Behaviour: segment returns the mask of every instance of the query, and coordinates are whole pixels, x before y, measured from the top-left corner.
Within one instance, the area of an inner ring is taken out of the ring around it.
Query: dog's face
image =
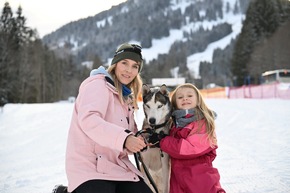
[[[169,98],[169,93],[167,89],[166,85],[162,85],[161,87],[151,88],[147,85],[145,83],[142,88],[143,104],[143,108],[145,116],[146,121],[148,125],[152,126],[164,123],[165,121],[169,119],[171,111],[171,104]]]

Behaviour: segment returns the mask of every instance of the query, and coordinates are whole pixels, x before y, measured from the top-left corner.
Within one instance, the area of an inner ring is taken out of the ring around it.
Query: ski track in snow
[[[263,100],[247,99],[206,99],[207,103],[210,108],[217,112],[218,116],[216,120],[218,142],[219,146],[214,166],[218,168],[221,176],[221,184],[228,193],[290,193],[290,186],[290,128],[289,124],[290,108],[290,100],[268,99]],[[73,108],[73,103],[64,102],[45,104],[9,104],[4,107],[4,112],[0,114],[0,193],[50,193],[56,184],[67,184],[64,161],[67,135]],[[140,129],[143,117],[142,106],[136,114],[137,125]]]

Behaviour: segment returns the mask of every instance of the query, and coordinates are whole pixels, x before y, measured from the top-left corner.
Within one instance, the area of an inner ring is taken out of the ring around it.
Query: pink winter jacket
[[[200,124],[196,121],[189,124],[183,128],[179,128],[173,127],[170,131],[170,136],[166,137],[160,141],[160,146],[162,150],[170,155],[171,161],[170,191],[170,193],[225,193],[225,191],[221,188],[219,180],[220,180],[220,176],[218,170],[211,165],[216,156],[216,152],[217,146],[211,147],[207,138],[205,124],[204,120],[199,120]],[[197,131],[200,125],[202,125],[201,131],[197,134],[189,134],[193,131]]]
[[[98,179],[122,181],[139,181],[138,175],[144,178],[137,168],[133,165],[129,159],[127,150],[123,146],[127,136],[137,131],[136,124],[134,120],[134,110],[132,106],[126,104],[122,105],[118,98],[118,94],[114,86],[106,81],[104,75],[100,75],[92,76],[88,78],[81,84],[74,108],[70,127],[68,137],[66,155],[66,170],[68,181],[68,191],[71,192],[77,188],[81,184],[92,179]]]

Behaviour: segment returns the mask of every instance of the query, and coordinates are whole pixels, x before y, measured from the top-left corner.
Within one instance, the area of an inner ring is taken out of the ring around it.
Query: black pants
[[[144,181],[142,178],[139,182],[122,181],[118,181],[98,180],[90,180],[82,184],[73,191],[73,193],[153,193],[152,191]]]

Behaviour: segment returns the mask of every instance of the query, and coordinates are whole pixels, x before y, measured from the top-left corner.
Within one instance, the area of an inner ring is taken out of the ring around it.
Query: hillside
[[[43,40],[50,48],[56,51],[62,57],[71,54],[75,56],[75,63],[80,64],[89,60],[94,61],[95,58],[100,58],[103,64],[107,64],[111,59],[117,46],[124,42],[132,42],[141,44],[143,48],[143,52],[147,67],[145,66],[143,76],[147,82],[153,77],[169,77],[184,76],[189,80],[193,80],[199,78],[199,65],[201,61],[205,61],[212,62],[213,51],[218,48],[223,49],[240,33],[243,19],[250,0],[214,0],[216,1],[206,0],[200,1],[194,0],[190,1],[186,0],[149,0],[145,1],[137,0],[128,0],[128,1],[96,15],[67,24],[54,32],[45,36]],[[221,69],[219,74],[225,77],[230,70],[228,65],[226,69]],[[158,69],[157,62],[161,67],[162,71]]]

